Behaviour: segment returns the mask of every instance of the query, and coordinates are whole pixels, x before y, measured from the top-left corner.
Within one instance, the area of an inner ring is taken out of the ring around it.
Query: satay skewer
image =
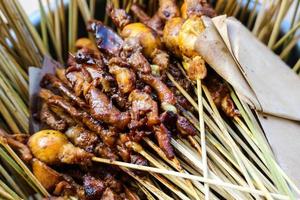
[[[99,158],[97,157],[93,157],[92,160],[98,162],[114,165],[120,166],[132,169],[151,172],[179,177],[197,181],[201,182],[205,182],[211,184],[229,188],[248,193],[255,194],[262,196],[265,196],[265,192],[256,189],[252,189],[248,187],[241,186],[223,182],[219,180],[209,179],[199,176],[187,174],[182,173],[174,171],[152,167],[136,165],[136,164],[127,163],[119,161],[112,161],[108,159]],[[288,199],[288,196],[280,194],[274,193],[270,193],[271,196],[278,199]]]

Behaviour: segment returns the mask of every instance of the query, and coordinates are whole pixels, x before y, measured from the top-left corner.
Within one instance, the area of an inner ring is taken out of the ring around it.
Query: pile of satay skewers
[[[185,1],[180,12],[174,1],[161,1],[159,9],[151,19],[138,4],[131,4],[131,10],[140,22],[133,22],[131,16],[122,9],[117,9],[110,3],[107,7],[107,13],[119,30],[120,35],[99,21],[89,21],[87,27],[93,38],[80,38],[75,44],[77,51],[70,54],[65,68],[58,68],[55,74],[46,74],[40,84],[43,88],[39,94],[41,102],[38,118],[46,130],[33,134],[28,141],[28,147],[23,144],[27,139],[3,135],[3,144],[7,143],[19,151],[21,158],[31,166],[33,173],[44,187],[53,195],[62,198],[97,199],[203,199],[247,199],[266,198],[287,199],[294,196],[299,190],[277,165],[261,130],[248,105],[240,100],[229,85],[206,66],[204,61],[192,47],[198,35],[205,29],[200,16],[215,16],[214,12],[206,2]],[[138,170],[145,170],[151,173],[142,173]],[[119,165],[114,168],[107,164]]]

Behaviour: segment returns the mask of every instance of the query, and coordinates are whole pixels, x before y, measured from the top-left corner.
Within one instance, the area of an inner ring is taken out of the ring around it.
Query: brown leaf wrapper
[[[283,171],[287,173],[287,174],[298,187],[300,184],[299,166],[300,166],[299,152],[300,148],[299,146],[300,142],[300,123],[286,119],[281,118],[275,116],[258,113],[258,117],[263,129],[275,155],[277,160],[281,167]]]
[[[249,104],[249,100],[258,112],[258,117],[260,122],[277,160],[283,169],[293,180],[298,185],[300,185],[300,174],[298,168],[300,161],[298,154],[300,151],[300,111],[299,107],[300,99],[300,78],[275,54],[256,38],[250,31],[234,18],[223,16],[219,16],[212,19],[213,20],[204,18],[206,29],[199,37],[196,43],[195,47],[198,52],[216,72],[232,85],[242,98]]]
[[[221,16],[213,19],[214,24],[218,30],[224,41],[229,41],[230,48],[239,66],[250,86],[256,95],[262,108],[260,111],[273,115],[288,119],[300,121],[300,111],[299,107],[300,97],[300,78],[275,54],[255,37],[251,33],[248,29],[235,19],[231,17],[225,19]],[[224,30],[223,26],[227,26],[227,34],[220,31]]]
[[[29,70],[29,89],[30,113],[29,130],[31,134],[36,132],[40,130],[41,128],[40,122],[37,120],[38,118],[40,108],[40,104],[38,96],[38,94],[41,88],[40,83],[44,75],[48,73],[53,74],[55,74],[57,68],[62,66],[62,65],[49,57],[47,56],[44,58],[43,65],[41,68],[34,67],[30,67]]]
[[[253,91],[244,77],[241,73],[238,66],[235,61],[231,55],[230,50],[226,46],[214,25],[211,19],[203,16],[204,23],[206,27],[205,31],[199,36],[196,42],[196,46],[195,47],[198,52],[204,59],[219,75],[230,83],[234,87],[241,97],[246,102],[253,107],[261,110],[260,105]]]

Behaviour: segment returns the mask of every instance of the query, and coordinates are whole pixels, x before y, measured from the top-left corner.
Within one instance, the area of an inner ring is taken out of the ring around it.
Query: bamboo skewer
[[[202,182],[207,182],[207,183],[229,188],[234,189],[245,192],[256,194],[261,196],[265,196],[265,193],[259,190],[253,189],[232,184],[205,178],[193,175],[181,173],[173,171],[151,167],[138,165],[133,164],[119,161],[114,161],[107,159],[94,157],[92,160],[98,162],[124,167],[132,169],[157,173],[175,176],[183,178],[185,178]],[[272,193],[270,195],[275,198],[282,199],[288,199],[288,197],[284,195]]]

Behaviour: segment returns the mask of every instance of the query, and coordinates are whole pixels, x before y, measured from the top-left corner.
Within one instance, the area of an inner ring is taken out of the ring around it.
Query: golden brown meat
[[[239,115],[239,112],[235,107],[234,103],[230,97],[230,92],[228,88],[225,83],[220,80],[219,78],[214,75],[207,77],[206,84],[209,91],[214,102],[218,108],[221,108],[224,113],[229,117],[234,117]]]
[[[56,171],[51,168],[41,161],[35,158],[32,161],[32,170],[34,175],[43,186],[46,190],[51,192],[55,188],[57,184],[63,180],[63,177]]]
[[[156,138],[158,142],[159,147],[160,147],[169,159],[175,158],[174,157],[174,152],[173,148],[170,143],[171,138],[171,134],[166,127],[162,124],[161,125],[154,128]]]
[[[158,48],[159,50],[161,47],[161,42],[157,33],[150,28],[145,25],[145,24],[137,22],[138,23],[133,23],[129,24],[123,28],[121,34],[122,38],[131,38],[135,37],[138,38],[140,43],[143,48],[143,52],[147,57],[151,57],[151,53],[156,49]]]
[[[85,175],[83,178],[83,186],[85,193],[85,199],[88,200],[100,199],[105,189],[104,182],[101,180],[89,175]]]
[[[158,111],[158,107],[157,102],[154,101],[148,93],[140,91],[141,90],[135,90],[130,93],[128,101],[129,100],[132,104],[131,109],[131,117],[132,121],[131,123],[131,127],[136,127],[145,125],[144,124],[144,122],[143,118],[145,117],[147,118],[146,122],[147,126],[151,127],[159,123]]]
[[[184,62],[184,67],[187,72],[187,74],[191,80],[203,79],[207,73],[204,60],[198,54],[194,49],[194,45],[198,36],[206,29],[202,21],[202,19],[196,16],[192,16],[185,20],[181,18],[174,18],[168,21],[164,29],[163,34],[163,38],[165,43],[169,50],[173,52],[176,55],[182,58]]]
[[[121,55],[122,59],[126,60],[128,63],[136,72],[149,73],[151,72],[151,68],[149,63],[146,58],[145,58],[141,52],[142,48],[140,45],[139,39],[134,37],[135,38],[129,38],[125,39],[124,43],[123,43]]]
[[[168,65],[169,61],[167,54],[162,51],[162,47],[161,43],[160,38],[157,32],[145,24],[137,22],[138,23],[130,23],[127,20],[126,23],[121,23],[119,19],[125,17],[116,16],[115,13],[121,13],[125,16],[127,15],[124,10],[118,9],[113,8],[110,3],[109,11],[108,13],[117,26],[121,29],[121,35],[125,40],[129,38],[136,38],[139,42],[142,47],[143,54],[147,57],[152,59],[153,63],[158,65],[161,69],[159,70],[164,71]],[[140,55],[136,54],[133,54],[135,59],[130,64],[134,64],[136,58],[140,59]],[[158,23],[160,17],[157,16],[151,23]],[[145,13],[141,13],[142,17],[146,17]],[[163,56],[165,58],[162,60],[158,60]],[[153,53],[156,49],[161,51],[156,51],[156,53]],[[139,13],[143,12],[140,9],[138,12]]]
[[[59,79],[66,85],[71,88],[72,87],[70,83],[67,79],[65,75],[66,71],[64,68],[57,68],[55,74],[57,77]]]
[[[51,111],[46,103],[43,103],[41,108],[40,115],[40,120],[51,128],[55,130],[62,131],[66,129],[67,125],[67,124],[64,120],[59,118]]]
[[[197,134],[197,130],[196,129],[186,118],[182,116],[178,116],[177,120],[176,121],[176,125],[177,129],[182,137],[193,136],[195,136]]]
[[[152,76],[153,75],[146,75],[142,74],[141,77],[141,78],[144,82],[152,87],[156,92],[161,103],[163,108],[165,108],[169,106],[175,105],[176,101],[176,100],[173,93],[172,92],[160,79],[160,78]]]
[[[98,136],[94,133],[85,129],[84,127],[80,126],[76,125],[78,126],[73,126],[68,128],[65,132],[65,134],[68,138],[74,145],[79,147],[83,149],[88,152],[93,152],[96,145],[99,141]]]
[[[94,151],[95,153],[96,154],[103,158],[106,158],[112,160],[117,160],[118,158],[117,154],[114,149],[115,148],[111,148],[105,144],[101,142],[96,146],[96,147]]]
[[[86,108],[87,106],[85,102],[80,98],[73,93],[74,92],[65,85],[64,85],[62,81],[55,76],[50,74],[46,74],[43,78],[41,82],[41,84],[42,86],[51,85],[49,86],[59,90],[62,94],[67,96],[70,100],[78,105],[83,108]]]
[[[119,89],[122,94],[126,94],[132,91],[135,87],[135,83],[136,79],[135,74],[131,69],[118,65],[118,62],[115,62],[116,59],[111,59],[109,62],[109,71],[115,78],[117,82]]]
[[[59,107],[69,114],[74,119],[81,122],[85,125],[92,131],[96,132],[101,138],[104,143],[110,146],[114,144],[116,140],[117,134],[114,130],[110,129],[105,131],[98,121],[93,118],[87,113],[82,111],[78,111],[71,103],[59,96],[55,95],[50,91],[45,89],[41,89],[39,95],[40,97],[50,105],[54,105]]]
[[[121,112],[113,105],[108,97],[98,89],[93,86],[91,86],[88,91],[85,97],[86,97],[87,100],[90,108],[90,112],[92,116],[96,119],[104,122],[108,124],[112,125],[118,129],[123,130],[127,126],[130,121],[130,116],[128,112]]]
[[[90,21],[88,26],[87,29],[90,33],[91,32],[95,35],[96,39],[97,47],[102,51],[100,52],[104,52],[111,56],[118,56],[123,42],[122,38],[111,29],[109,27],[105,26],[99,21],[93,20],[94,21]]]
[[[28,145],[31,151],[36,158],[49,165],[62,163],[71,164],[81,164],[83,165],[90,164],[93,155],[79,148],[74,146],[70,143],[65,135],[58,131],[50,130],[44,130],[36,133],[31,136],[28,141]]]

